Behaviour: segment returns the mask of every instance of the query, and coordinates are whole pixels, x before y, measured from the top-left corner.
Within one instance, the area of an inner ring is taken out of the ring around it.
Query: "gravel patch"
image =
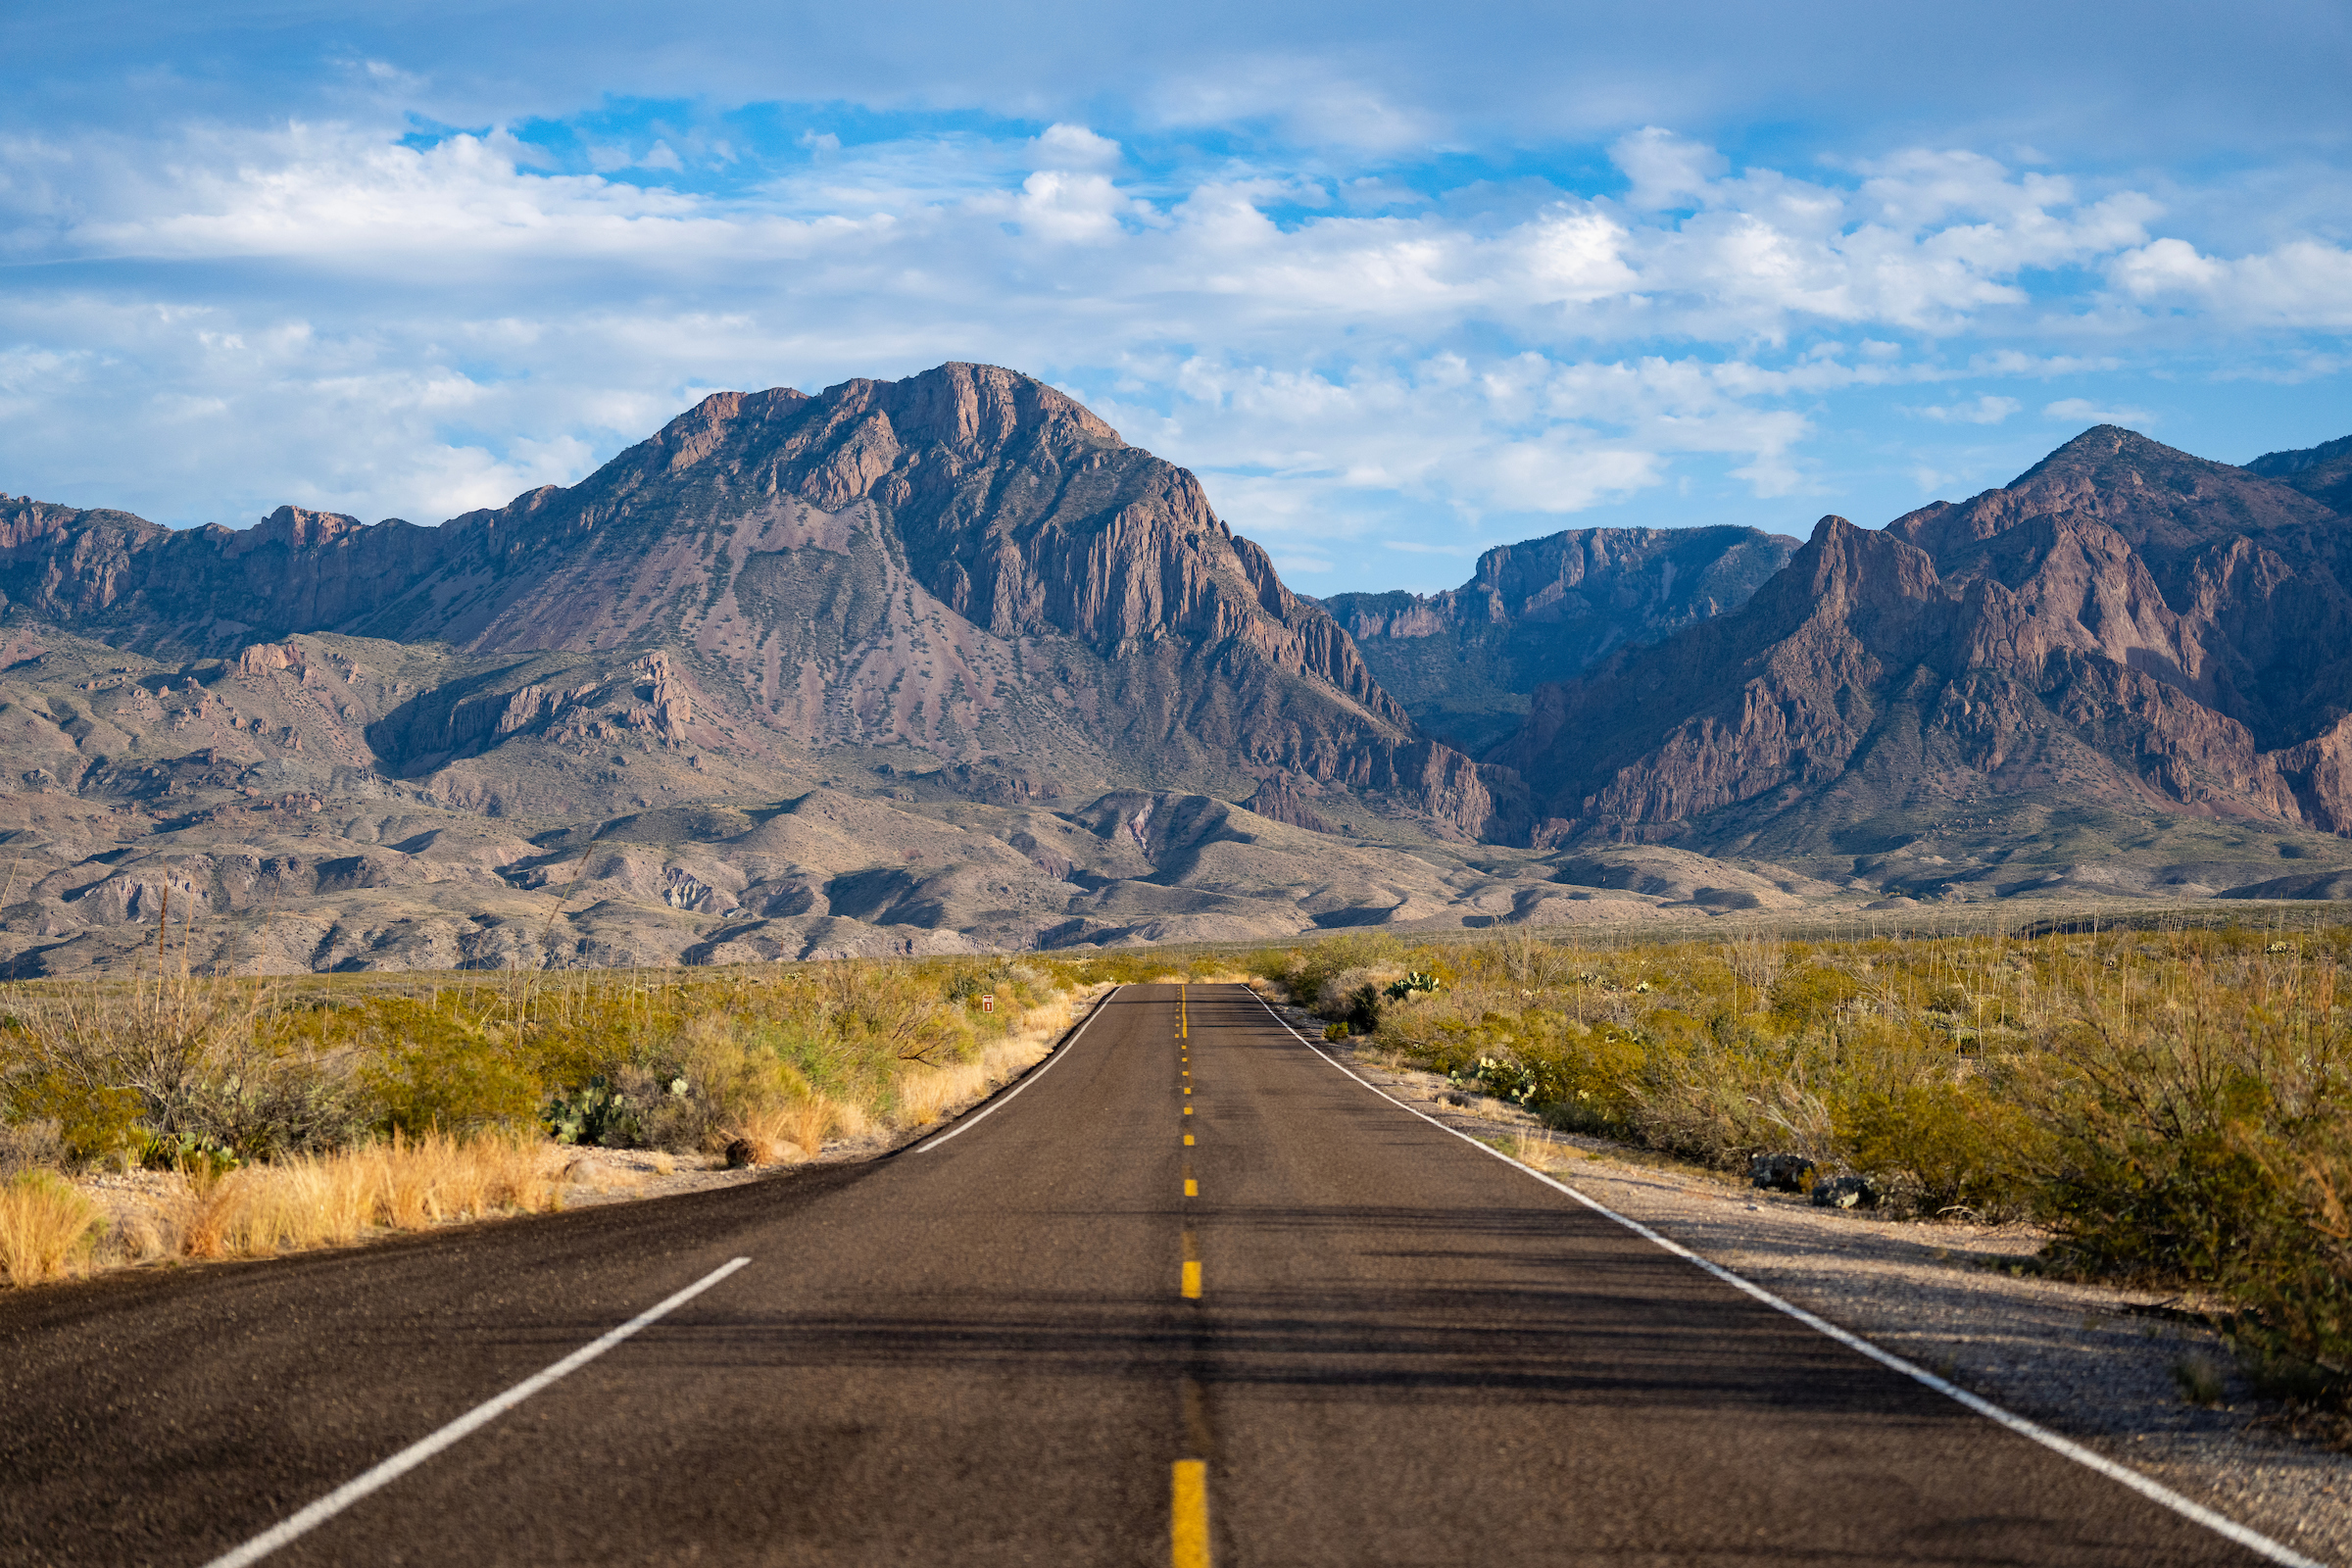
[[[1739,1178],[1596,1139],[1548,1132],[1516,1106],[1453,1090],[1443,1077],[1392,1064],[1345,1043],[1324,1048],[1382,1090],[1447,1126],[1513,1152],[1530,1139],[1529,1159],[1588,1196],[1808,1310],[2321,1561],[2352,1568],[2352,1457],[2287,1432],[2282,1410],[2256,1398],[2219,1335],[2194,1319],[2201,1302],[2046,1278],[2028,1267],[2046,1238],[2036,1226],[1884,1220],[1866,1211],[1814,1208],[1802,1196],[1756,1191]],[[2221,1400],[2208,1406],[2188,1400],[2178,1369],[2192,1362],[2220,1378]],[[1291,1024],[1314,1039],[1323,1021],[1284,1007]]]

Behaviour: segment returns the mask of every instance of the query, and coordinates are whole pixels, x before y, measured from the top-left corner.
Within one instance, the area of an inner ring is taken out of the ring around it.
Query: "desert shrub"
[[[1864,994],[1863,980],[1842,965],[1823,956],[1788,968],[1768,987],[1772,1012],[1786,1027],[1819,1027],[1829,1023]]]
[[[2352,1405],[2352,1129],[2339,1117],[2295,1148],[2264,1152],[2265,1171],[2289,1197],[2250,1238],[2235,1294],[2253,1310],[2238,1330],[2260,1372],[2281,1393],[2305,1402]]]
[[[1896,1208],[1936,1213],[1965,1208],[1984,1217],[2007,1216],[2031,1210],[2035,1200],[2034,1169],[2046,1147],[2045,1135],[2027,1111],[1964,1079],[1922,1076],[1895,1088],[1863,1090],[1835,1109],[1836,1149],[1854,1172],[1867,1176]]]
[[[97,1206],[52,1171],[32,1170],[20,1173],[0,1187],[0,1271],[13,1286],[26,1286],[43,1282],[67,1270],[86,1256],[104,1223]]]
[[[69,1158],[84,1161],[133,1150],[154,1139],[185,1139],[254,1156],[346,1143],[364,1128],[365,1109],[347,1058],[314,1054],[272,1014],[267,990],[249,984],[170,974],[50,988],[15,987],[12,1028],[0,1033],[0,1065],[12,1120],[55,1120]]]
[[[2038,1215],[2052,1225],[2052,1259],[2087,1275],[2224,1290],[2246,1307],[2244,1340],[2274,1382],[2346,1400],[2352,1339],[2352,1014],[2337,1005],[2336,976],[2352,956],[2352,925],[2298,933],[2224,928],[1804,943],[1639,941],[1586,951],[1526,936],[1446,950],[1446,988],[1379,999],[1376,1044],[1398,1057],[1528,1107],[1555,1127],[1606,1134],[1725,1166],[1761,1152],[1800,1153],[1824,1171],[1865,1174],[1903,1210]],[[1433,967],[1429,954],[1389,940],[1385,951],[1330,943],[1261,956],[1261,969],[1327,1013],[1347,1017],[1364,979]]]
[[[340,1021],[334,1032],[362,1053],[359,1080],[372,1100],[377,1127],[414,1136],[432,1130],[454,1133],[527,1123],[545,1098],[544,1070],[520,1030],[453,998],[447,1003],[397,998],[372,999]]]
[[[2189,954],[2132,1009],[2126,976],[2077,975],[2069,997],[2074,1017],[2051,1034],[2052,1078],[2041,1108],[2055,1130],[2055,1154],[2045,1178],[2046,1202],[2064,1253],[2080,1267],[2122,1278],[2228,1280],[2245,1276],[2258,1238],[2293,1234],[2300,1203],[2291,1172],[2300,1152],[2324,1141],[2352,1114],[2352,1059],[2333,1010],[2333,966],[2307,976],[2277,974],[2263,956],[2226,939]]]
[[[1310,1006],[1316,1014],[1348,1025],[1355,1033],[1370,1034],[1378,1030],[1387,989],[1392,977],[1389,971],[1352,966],[1324,976]]]
[[[10,1075],[4,1114],[17,1125],[51,1128],[54,1155],[58,1163],[84,1163],[134,1148],[141,1142],[138,1130],[144,1104],[134,1091],[90,1078],[36,1059]]]
[[[0,1180],[8,1180],[27,1170],[53,1168],[64,1164],[68,1156],[62,1124],[56,1120],[33,1119],[20,1122],[0,1120]]]

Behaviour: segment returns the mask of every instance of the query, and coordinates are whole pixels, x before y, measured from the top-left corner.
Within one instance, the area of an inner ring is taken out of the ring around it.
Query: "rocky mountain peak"
[[[2176,610],[2185,608],[2190,588],[2186,563],[2219,541],[2309,527],[2329,517],[2328,509],[2285,486],[2233,466],[2194,457],[2119,426],[2102,424],[2070,441],[2008,485],[1956,505],[1939,501],[1897,519],[1886,530],[1927,549],[1940,561],[1953,562],[1975,545],[2020,529],[2046,539],[2062,532],[2103,527],[2140,558]]]
[[[1960,504],[1936,503],[1875,532],[1831,516],[1745,608],[1537,694],[1526,730],[1491,757],[1524,772],[1558,835],[1779,834],[1820,846],[1860,820],[1936,808],[1988,792],[2065,788],[2077,810],[2127,810],[2145,804],[2222,818],[2254,817],[2334,831],[2352,818],[2341,754],[2352,747],[2342,682],[2352,667],[2352,598],[2337,565],[2342,519],[2311,498],[2242,469],[2177,452],[2135,432],[2104,425],[2076,438],[2010,485]]]
[[[794,749],[910,747],[952,766],[992,760],[1090,779],[1196,786],[1243,800],[1270,778],[1296,793],[1330,787],[1397,792],[1457,834],[1489,832],[1510,783],[1422,739],[1328,612],[1285,587],[1264,551],[1227,528],[1193,474],[1134,446],[1068,395],[1005,368],[953,363],[899,381],[851,379],[811,396],[790,388],[711,394],[586,478],[423,529],[286,507],[246,532],[114,527],[86,513],[0,523],[0,585],[17,604],[128,645],[217,655],[308,632],[449,645],[473,656],[666,654],[702,694],[693,710]],[[438,706],[380,727],[404,757],[453,756]],[[535,725],[563,706],[520,702]]]
[[[1791,556],[1796,540],[1736,525],[1686,528],[1588,528],[1494,548],[1482,553],[1470,582],[1439,593],[1353,593],[1335,596],[1324,605],[1351,636],[1373,673],[1427,732],[1482,753],[1508,736],[1528,710],[1529,694],[1544,683],[1571,678],[1623,645],[1653,642],[1685,626],[1737,609]]]

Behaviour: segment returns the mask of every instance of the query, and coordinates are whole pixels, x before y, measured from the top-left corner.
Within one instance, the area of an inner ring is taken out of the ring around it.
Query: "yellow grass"
[[[759,1164],[813,1157],[821,1152],[826,1136],[842,1124],[844,1107],[832,1098],[819,1093],[811,1093],[781,1105],[767,1107],[742,1117],[734,1131],[753,1144]]]
[[[926,1127],[976,1102],[1044,1059],[1072,1019],[1072,1000],[1065,994],[1027,1010],[1017,1031],[986,1047],[976,1060],[933,1068],[910,1064],[897,1078],[896,1120],[901,1127]]]
[[[30,1172],[0,1188],[0,1270],[13,1286],[37,1284],[71,1270],[86,1257],[103,1221],[97,1206],[63,1180],[46,1172]]]
[[[492,1133],[460,1140],[436,1133],[333,1154],[298,1156],[216,1178],[190,1178],[181,1201],[180,1250],[192,1257],[243,1257],[355,1243],[374,1227],[416,1231],[446,1220],[558,1207],[561,1186],[556,1148],[533,1139]]]
[[[1523,1164],[1547,1173],[1556,1171],[1584,1156],[1583,1152],[1558,1140],[1546,1130],[1528,1130],[1518,1134],[1509,1152]]]

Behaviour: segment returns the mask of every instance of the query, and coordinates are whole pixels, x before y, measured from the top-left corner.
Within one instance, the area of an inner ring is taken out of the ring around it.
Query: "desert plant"
[[[54,1172],[34,1170],[19,1174],[0,1188],[0,1270],[13,1286],[29,1286],[51,1279],[85,1257],[104,1222],[97,1206]]]
[[[0,1180],[8,1180],[27,1170],[52,1168],[63,1163],[67,1153],[61,1123],[53,1119],[38,1119],[20,1122],[0,1121]]]
[[[612,1147],[635,1147],[645,1141],[644,1125],[636,1107],[620,1090],[599,1074],[577,1089],[559,1092],[550,1098],[541,1112],[541,1120],[551,1138],[559,1144],[580,1144]]]
[[[1751,991],[1760,994],[1769,993],[1786,965],[1787,944],[1781,939],[1764,935],[1747,935],[1726,945],[1725,956],[1730,967],[1739,980]]]

